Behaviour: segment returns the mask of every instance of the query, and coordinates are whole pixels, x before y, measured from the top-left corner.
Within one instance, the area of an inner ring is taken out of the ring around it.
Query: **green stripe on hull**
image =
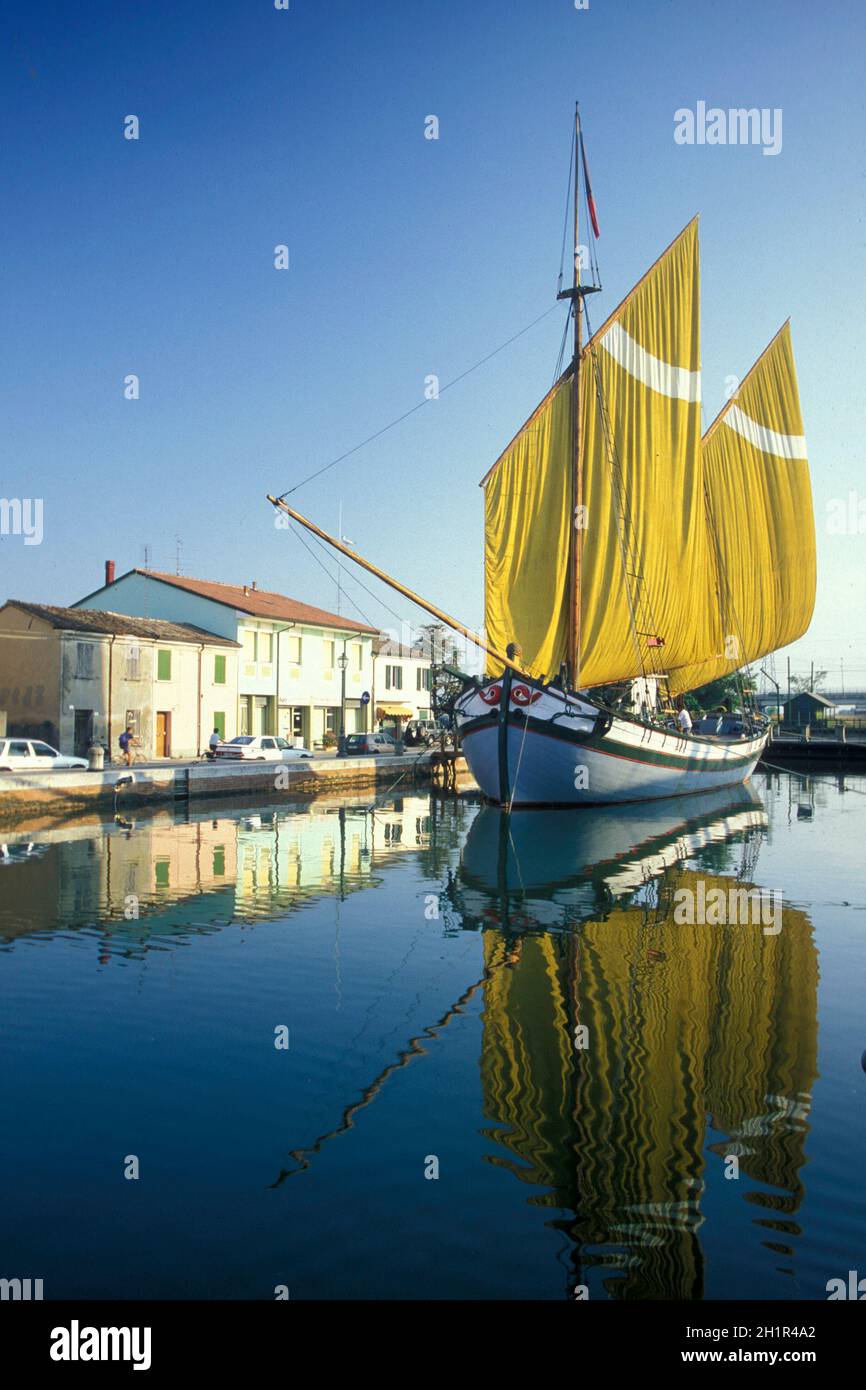
[[[523,717],[509,719],[509,726],[522,733],[525,723],[530,730],[541,735],[584,747],[605,755],[647,765],[663,767],[676,771],[687,772],[697,771],[711,773],[733,770],[753,763],[760,755],[763,742],[748,753],[716,759],[667,753],[658,750],[622,743],[607,735],[581,734],[551,722],[538,720],[530,716],[528,720]],[[478,730],[498,723],[498,716],[483,715],[464,724],[460,734],[465,738]]]

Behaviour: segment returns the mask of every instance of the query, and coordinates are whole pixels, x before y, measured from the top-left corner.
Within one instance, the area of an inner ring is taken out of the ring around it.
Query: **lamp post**
[[[341,699],[340,728],[337,757],[346,757],[345,713],[346,703],[346,671],[348,664],[348,658],[345,651],[346,641],[344,638],[344,649],[338,660],[338,664],[341,674]]]

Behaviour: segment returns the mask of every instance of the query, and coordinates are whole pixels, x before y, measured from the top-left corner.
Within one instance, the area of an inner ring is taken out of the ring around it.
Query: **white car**
[[[39,771],[65,769],[88,769],[88,762],[82,758],[63,755],[46,743],[34,740],[7,738],[0,740],[0,771]]]
[[[219,744],[216,749],[216,758],[220,760],[253,760],[286,762],[301,758],[312,758],[314,753],[303,747],[295,747],[282,737],[260,735],[256,736],[240,735],[229,741]]]

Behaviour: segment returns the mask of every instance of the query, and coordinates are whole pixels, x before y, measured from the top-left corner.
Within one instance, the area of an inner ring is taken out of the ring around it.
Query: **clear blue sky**
[[[580,13],[570,0],[293,0],[287,13],[265,0],[212,0],[209,4],[91,0],[80,7],[49,1],[4,7],[2,57],[4,334],[0,496],[44,497],[44,543],[0,540],[0,595],[65,604],[96,587],[106,557],[122,570],[141,563],[148,543],[153,566],[174,569],[178,535],[183,573],[269,587],[334,608],[335,586],[289,533],[275,531],[265,492],[282,490],[418,402],[428,373],[448,381],[541,313],[556,294],[573,101],[579,96],[601,225],[603,293],[592,307],[599,321],[695,211],[701,212],[704,411],[708,422],[723,402],[726,376],[743,372],[790,313],[813,473],[819,548],[819,597],[811,633],[793,649],[795,669],[846,662],[846,684],[866,685],[866,535],[827,535],[827,501],[866,491],[864,460],[864,6],[856,1],[729,0],[594,0]],[[562,326],[562,307],[486,367],[296,496],[297,506],[334,531],[342,499],[345,531],[367,555],[473,625],[482,622],[482,499],[476,483],[551,382]],[[675,109],[707,105],[783,108],[783,151],[769,158],[756,147],[680,147],[673,139]],[[346,586],[372,621],[392,622],[388,612],[349,580]],[[290,271],[273,269],[275,244],[290,246]],[[124,400],[123,378],[140,376],[141,400]],[[140,140],[123,139],[125,115],[140,117]],[[424,140],[426,115],[439,116],[440,140]],[[387,602],[416,621],[422,617],[382,590]]]

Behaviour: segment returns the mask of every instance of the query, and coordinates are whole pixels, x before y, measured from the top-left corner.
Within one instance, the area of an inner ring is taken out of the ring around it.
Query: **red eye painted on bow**
[[[495,685],[479,692],[481,699],[490,706],[496,704],[500,701],[502,691],[500,685]]]
[[[511,692],[511,698],[514,703],[524,707],[534,703],[541,698],[542,692],[538,691],[533,692],[526,684],[519,684],[514,686]]]

